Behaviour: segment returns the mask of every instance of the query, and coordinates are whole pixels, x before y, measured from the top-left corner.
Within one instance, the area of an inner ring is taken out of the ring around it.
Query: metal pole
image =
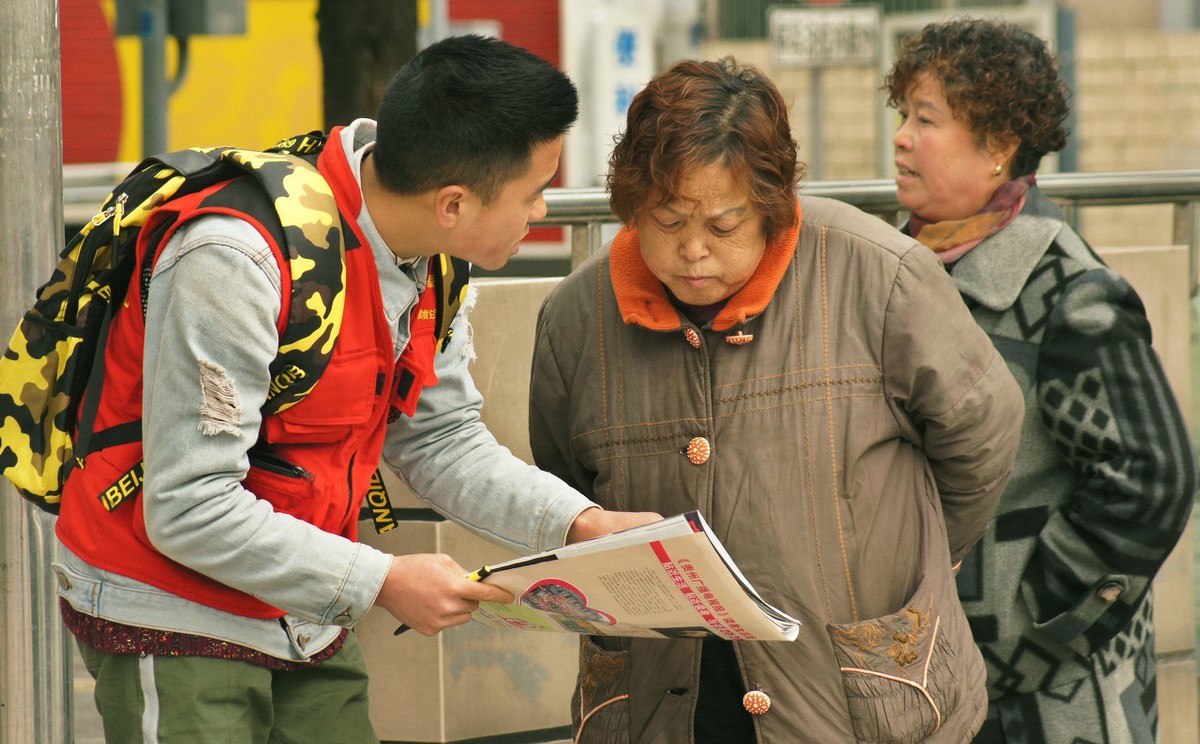
[[[603,246],[602,239],[602,222],[588,222],[580,224],[571,224],[570,229],[571,259],[571,269],[577,268],[591,256],[599,252]]]
[[[422,49],[450,35],[449,24],[448,0],[418,0],[418,47]]]
[[[1200,277],[1196,276],[1200,268],[1200,200],[1193,200],[1174,205],[1173,243],[1187,245],[1189,260],[1189,296],[1193,298],[1200,296]],[[1200,369],[1196,369],[1195,372],[1200,373]]]
[[[823,180],[823,151],[824,147],[822,99],[822,68],[819,64],[810,70],[810,140],[811,144],[808,165],[808,178],[815,180]]]
[[[142,75],[142,104],[143,155],[148,156],[166,152],[168,148],[168,134],[167,113],[170,94],[170,86],[166,77],[166,43],[168,20],[167,0],[142,0],[138,12],[138,25],[141,47]]]
[[[5,14],[8,31],[0,35],[0,179],[0,332],[5,343],[42,281],[48,278],[63,237],[62,210],[62,145],[60,47],[57,0],[10,0]],[[6,480],[0,483],[0,744],[68,744],[72,730],[70,649],[66,632],[58,617],[49,564],[54,560],[53,520],[25,503]]]

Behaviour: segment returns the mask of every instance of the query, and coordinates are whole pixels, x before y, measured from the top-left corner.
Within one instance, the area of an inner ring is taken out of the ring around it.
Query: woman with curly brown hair
[[[988,667],[989,714],[976,742],[1016,744],[1153,743],[1157,728],[1151,582],[1187,524],[1197,486],[1195,462],[1183,419],[1154,350],[1143,305],[1127,281],[1105,266],[1036,185],[1036,171],[1043,156],[1066,146],[1067,94],[1055,60],[1041,39],[1010,24],[963,19],[929,25],[907,41],[883,85],[902,120],[894,138],[898,199],[912,214],[905,230],[941,257],[977,322],[989,334],[1025,392],[1026,413],[1016,468],[983,540],[969,554],[957,576],[959,593]]]
[[[585,637],[572,713],[579,744],[787,744],[965,742],[979,728],[986,712],[985,671],[956,595],[952,569],[984,530],[1015,458],[1023,409],[1016,383],[933,254],[885,223],[841,202],[795,194],[801,173],[783,96],[759,70],[729,59],[680,63],[654,79],[632,100],[625,129],[611,156],[608,183],[613,210],[625,225],[609,246],[556,286],[539,315],[530,398],[531,445],[536,461],[606,508],[647,510],[669,515],[698,509],[762,597],[803,622],[796,642],[758,642],[725,626],[705,639]]]

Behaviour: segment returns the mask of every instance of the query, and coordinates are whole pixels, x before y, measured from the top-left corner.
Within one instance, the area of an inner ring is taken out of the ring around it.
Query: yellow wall
[[[181,87],[169,100],[168,149],[224,145],[265,148],[285,136],[323,127],[321,59],[317,41],[316,0],[248,0],[247,35],[234,37],[200,36],[190,38],[188,71]],[[141,114],[141,48],[137,37],[118,37],[116,43],[122,79],[124,121],[117,159],[134,162],[142,157]],[[174,40],[168,41],[168,75],[174,76],[177,54]],[[115,14],[115,0],[102,0],[110,22]]]

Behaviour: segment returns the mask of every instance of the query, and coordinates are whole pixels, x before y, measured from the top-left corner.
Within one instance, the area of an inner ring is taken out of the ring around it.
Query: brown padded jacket
[[[872,216],[833,200],[802,197],[799,223],[769,245],[754,280],[732,297],[714,322],[699,328],[676,311],[641,259],[636,232],[626,227],[608,250],[579,268],[552,291],[539,317],[531,387],[531,441],[538,465],[562,477],[605,508],[654,510],[666,515],[698,508],[763,598],[803,622],[796,642],[735,642],[744,689],[761,688],[771,699],[770,710],[754,719],[759,743],[968,742],[985,715],[984,667],[957,598],[952,568],[981,536],[1008,479],[1018,444],[1024,404],[1015,381],[932,252]],[[699,681],[699,640],[584,638],[573,715],[583,743],[690,743]],[[688,444],[700,437],[708,444],[708,459],[687,457]]]

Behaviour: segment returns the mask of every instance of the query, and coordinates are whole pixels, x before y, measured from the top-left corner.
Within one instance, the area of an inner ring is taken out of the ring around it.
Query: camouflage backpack
[[[345,283],[345,233],[332,191],[315,166],[315,156],[324,144],[323,134],[317,132],[287,139],[265,151],[197,147],[145,159],[113,190],[96,216],[67,244],[49,281],[38,289],[36,301],[18,326],[0,362],[0,470],[28,500],[48,512],[57,513],[65,479],[89,452],[112,444],[140,439],[140,421],[95,433],[92,428],[104,372],[103,349],[114,310],[120,307],[136,268],[135,251],[139,233],[153,211],[168,201],[241,176],[268,197],[278,215],[282,250],[286,251],[292,274],[291,312],[271,372],[272,380],[286,380],[265,407],[272,414],[296,404],[312,390],[329,359],[340,329]],[[332,223],[309,229],[312,214],[333,215]]]

